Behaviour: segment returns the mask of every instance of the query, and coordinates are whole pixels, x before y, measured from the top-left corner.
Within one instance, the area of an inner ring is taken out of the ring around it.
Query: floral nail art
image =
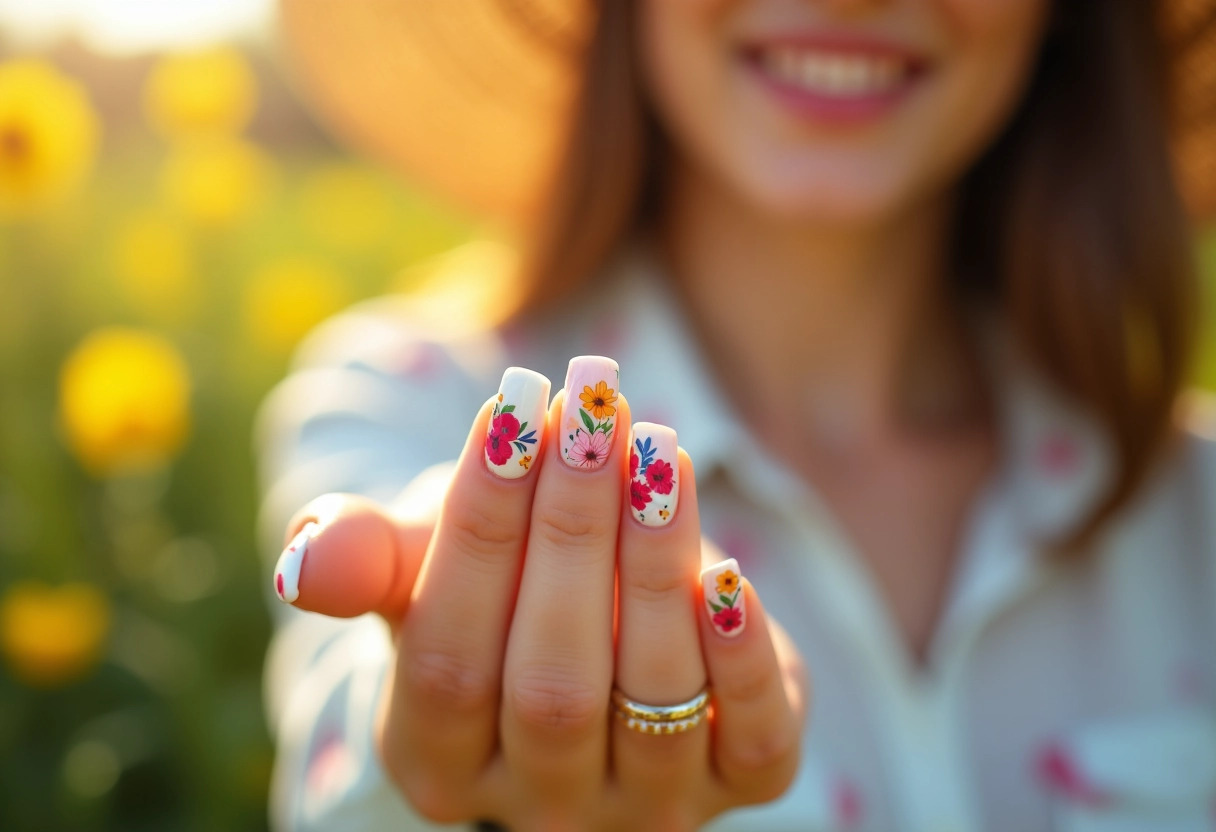
[[[539,450],[551,384],[545,376],[524,368],[510,367],[504,373],[485,439],[485,458],[487,466],[492,472],[504,478],[512,479],[524,476],[530,469],[532,462]]]
[[[578,468],[595,470],[603,466],[611,452],[613,431],[616,425],[619,382],[619,370],[615,361],[601,356],[582,356],[571,359],[566,380],[566,396],[563,408],[563,426],[562,455],[568,465]]]
[[[633,434],[630,446],[630,474],[629,497],[634,516],[642,524],[651,526],[666,525],[674,515],[678,503],[679,489],[676,475],[678,446],[675,431],[666,426],[645,422],[639,422],[633,425]]]
[[[715,629],[724,636],[734,637],[743,631],[745,624],[745,611],[740,574],[737,562],[734,558],[729,558],[703,571],[701,577],[709,617]]]
[[[320,526],[314,522],[307,522],[282,552],[275,567],[274,586],[277,597],[285,603],[293,603],[299,598],[299,582],[304,560],[309,544],[314,536],[320,531]]]

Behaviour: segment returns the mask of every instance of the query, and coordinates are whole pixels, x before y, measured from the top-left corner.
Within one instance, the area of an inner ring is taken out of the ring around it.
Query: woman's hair
[[[1195,333],[1198,285],[1189,223],[1177,190],[1170,159],[1171,81],[1177,49],[1167,40],[1159,6],[1137,0],[1113,0],[1101,3],[1057,2],[1026,95],[1001,136],[963,177],[948,284],[956,296],[995,305],[1009,321],[1019,348],[1043,374],[1096,416],[1112,439],[1116,456],[1114,486],[1086,519],[1056,542],[1058,552],[1078,552],[1131,499],[1174,434],[1171,415],[1178,392],[1187,381]],[[582,91],[576,102],[564,156],[549,187],[539,221],[522,254],[523,309],[549,302],[599,270],[626,240],[654,218],[660,201],[659,173],[667,146],[643,93],[636,50],[636,2],[600,1],[594,30],[583,53]]]

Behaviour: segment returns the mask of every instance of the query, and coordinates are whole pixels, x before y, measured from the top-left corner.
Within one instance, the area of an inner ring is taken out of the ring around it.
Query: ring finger
[[[620,530],[619,557],[619,619],[616,686],[625,697],[646,705],[665,706],[689,701],[704,689],[707,677],[701,651],[697,619],[700,529],[691,459],[678,451],[675,431],[665,426],[642,422],[635,424],[630,449],[630,472]],[[699,723],[677,733],[654,736],[642,733],[618,718],[614,728],[613,761],[621,786],[635,795],[685,793],[693,778],[700,778],[708,758],[708,727]]]

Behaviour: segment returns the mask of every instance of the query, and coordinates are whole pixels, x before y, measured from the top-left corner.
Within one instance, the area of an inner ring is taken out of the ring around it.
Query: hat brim
[[[279,10],[281,27],[308,100],[323,121],[357,149],[394,166],[474,212],[509,220],[531,216],[539,207],[537,183],[551,174],[577,79],[571,70],[587,24],[589,4],[572,0],[530,0],[526,2],[405,2],[401,0],[282,0]]]

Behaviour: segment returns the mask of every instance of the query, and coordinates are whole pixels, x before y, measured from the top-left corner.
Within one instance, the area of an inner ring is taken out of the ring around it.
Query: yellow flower
[[[155,333],[115,327],[98,330],[86,338],[67,359],[60,373],[60,419],[69,445],[87,468],[97,474],[153,468],[163,465],[180,449],[189,432],[189,374],[184,360],[171,343]]]
[[[309,173],[302,184],[299,196],[299,206],[303,223],[310,235],[333,247],[346,250],[365,249],[387,239],[392,232],[394,209],[386,184],[367,170],[350,163],[333,163],[321,167]]]
[[[77,188],[92,168],[98,141],[99,123],[82,86],[43,61],[21,60],[0,64],[0,216],[11,217],[32,214],[56,202]]]
[[[119,288],[139,310],[156,317],[177,320],[196,306],[198,285],[194,280],[194,261],[191,240],[179,224],[153,213],[129,217],[117,230],[112,249],[113,266]]]
[[[518,464],[528,470],[532,461],[533,457],[529,455],[524,455],[518,462]]]
[[[177,145],[168,158],[161,173],[161,186],[169,202],[193,220],[206,226],[227,226],[246,218],[266,200],[274,182],[274,168],[266,154],[256,145],[242,140],[221,138],[189,141]]]
[[[670,511],[666,509],[660,509],[658,513],[661,519],[666,520],[670,517]]]
[[[598,381],[594,389],[589,386],[584,386],[584,391],[579,395],[583,403],[582,407],[591,413],[598,422],[606,417],[611,416],[617,411],[614,405],[617,399],[614,389],[608,387],[605,381]]]
[[[322,263],[298,257],[289,257],[266,264],[254,274],[245,292],[244,305],[245,324],[254,339],[264,347],[275,352],[286,352],[316,325],[345,306],[349,300],[342,276]]]
[[[86,584],[68,584],[55,588],[33,581],[12,584],[0,600],[0,646],[15,675],[31,685],[52,686],[72,681],[90,671],[99,659],[110,628],[110,607],[106,598],[98,589]]]
[[[738,589],[739,583],[739,576],[733,571],[728,569],[724,571],[716,576],[718,590],[720,594],[730,595]]]
[[[257,89],[254,75],[244,57],[232,48],[219,47],[207,50],[170,55],[163,58],[152,69],[144,88],[144,109],[151,124],[170,139],[203,134],[237,134],[247,125],[256,107]]]

